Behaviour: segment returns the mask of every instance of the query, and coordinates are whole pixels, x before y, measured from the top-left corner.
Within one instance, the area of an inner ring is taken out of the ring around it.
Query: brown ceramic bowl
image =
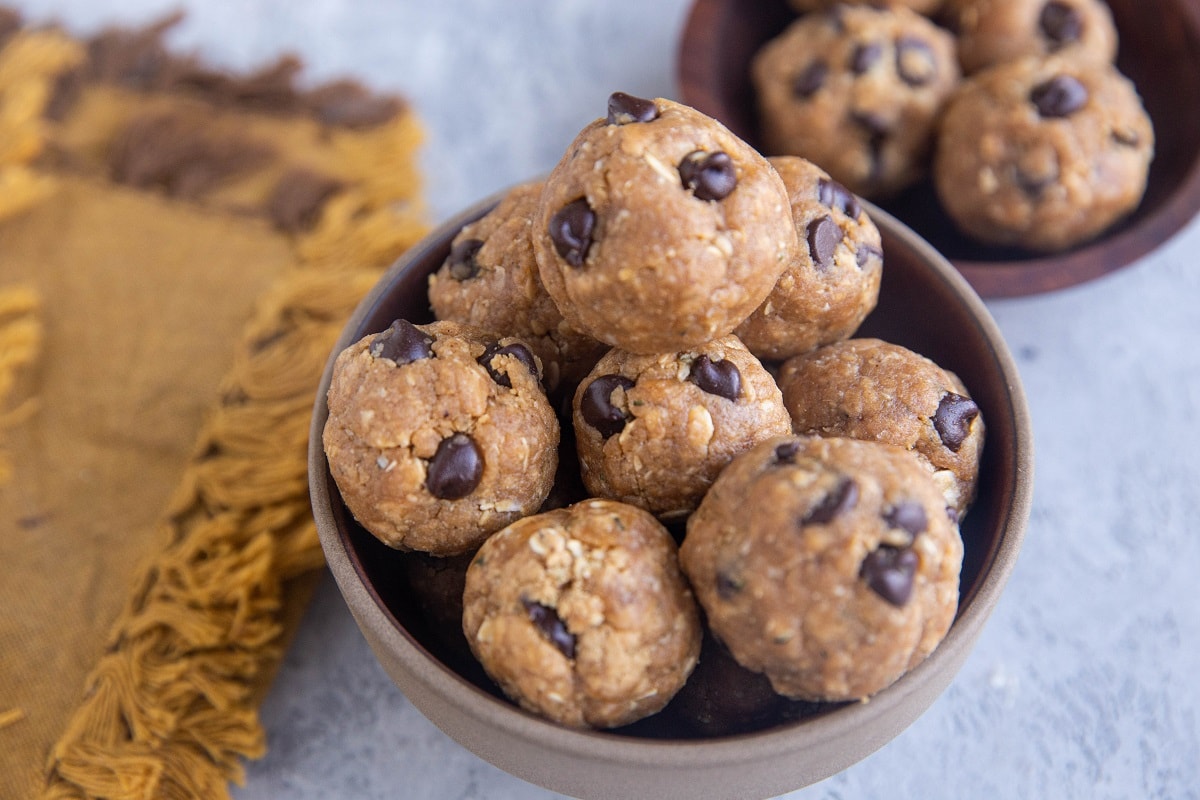
[[[703,736],[672,722],[671,708],[628,728],[605,733],[568,730],[527,713],[503,698],[474,661],[446,637],[455,620],[437,630],[414,593],[404,554],[387,549],[355,522],[345,508],[329,472],[321,442],[332,359],[344,347],[402,317],[418,323],[432,320],[426,294],[426,278],[441,265],[456,231],[495,206],[496,196],[448,221],[399,260],[355,311],[331,356],[315,403],[310,442],[310,487],[319,534],[330,568],[355,618],[384,668],[413,704],[454,739],[484,759],[534,784],[581,798],[650,797],[762,799],[804,786],[836,773],[881,747],[917,718],[950,683],[978,637],[1015,564],[1030,510],[1033,458],[1030,421],[1017,369],[994,321],[971,287],[935,250],[887,213],[868,206],[883,235],[884,271],[880,302],[860,332],[908,346],[958,373],[979,403],[988,427],[977,501],[961,527],[965,545],[959,613],[946,639],[924,663],[866,703],[789,707],[772,718],[760,719],[736,735]],[[397,754],[397,775],[403,772],[403,754]]]
[[[959,233],[940,207],[929,180],[882,204],[946,255],[982,296],[1020,296],[1057,289],[1094,279],[1138,260],[1171,237],[1200,211],[1200,4],[1192,0],[1108,0],[1120,38],[1117,67],[1135,83],[1154,125],[1157,142],[1145,195],[1137,211],[1097,239],[1060,254],[1046,255],[978,243]],[[677,66],[680,100],[720,120],[754,146],[761,147],[755,98],[748,67],[755,52],[767,41],[780,33],[795,16],[784,0],[695,0],[680,40]]]

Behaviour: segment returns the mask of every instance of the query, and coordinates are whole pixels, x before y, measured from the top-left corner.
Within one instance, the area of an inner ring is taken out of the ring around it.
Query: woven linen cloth
[[[422,136],[418,119],[400,99],[378,95],[348,80],[301,90],[299,60],[286,56],[250,75],[231,75],[169,52],[160,41],[175,17],[139,30],[110,30],[81,42],[52,27],[34,28],[0,8],[0,798],[219,798],[266,747],[256,711],[323,564],[306,491],[307,434],[316,387],[330,349],[355,305],[396,257],[426,232],[414,157]]]

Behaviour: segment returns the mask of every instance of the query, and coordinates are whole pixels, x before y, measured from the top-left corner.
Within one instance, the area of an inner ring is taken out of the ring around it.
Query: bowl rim
[[[993,261],[970,258],[946,259],[960,272],[979,295],[990,298],[1019,297],[1051,292],[1091,281],[1133,265],[1162,247],[1200,214],[1200,147],[1174,192],[1165,199],[1154,213],[1131,221],[1118,222],[1115,229],[1060,253],[1032,253],[1026,258]],[[675,51],[675,85],[682,102],[695,105],[705,113],[712,114],[712,106],[721,106],[713,87],[713,75],[704,60],[688,55],[696,52],[695,43],[703,43],[703,52],[712,52],[721,45],[719,26],[713,24],[719,10],[731,0],[691,0]],[[1194,40],[1200,43],[1200,3],[1183,0],[1177,5]]]
[[[850,703],[795,724],[729,736],[695,739],[655,739],[564,728],[483,691],[437,659],[400,627],[350,558],[346,541],[331,510],[331,483],[321,437],[327,414],[325,400],[336,355],[353,341],[354,333],[384,298],[396,276],[446,240],[446,234],[485,214],[507,192],[501,191],[449,218],[402,255],[380,278],[346,323],[328,359],[314,402],[309,441],[309,484],[318,534],[330,569],[352,613],[374,648],[380,642],[403,666],[411,680],[409,687],[400,686],[419,709],[429,715],[412,694],[430,693],[445,705],[466,706],[462,698],[469,694],[484,702],[470,703],[469,716],[507,736],[521,739],[547,750],[614,764],[658,769],[745,766],[748,746],[757,760],[768,760],[819,742],[842,741],[864,737],[864,723],[907,705],[910,697],[919,697],[920,711],[879,735],[868,753],[888,742],[929,706],[957,673],[992,611],[1015,566],[1031,511],[1033,480],[1033,435],[1029,412],[1017,365],[994,319],[965,278],[927,242],[892,215],[865,201],[867,212],[930,265],[936,277],[966,305],[1008,387],[1004,405],[1014,432],[1012,474],[1013,494],[1004,511],[1000,538],[981,571],[980,580],[941,643],[926,660],[867,702]],[[865,753],[831,766],[825,778],[861,759]],[[939,678],[940,665],[952,667],[944,678]]]

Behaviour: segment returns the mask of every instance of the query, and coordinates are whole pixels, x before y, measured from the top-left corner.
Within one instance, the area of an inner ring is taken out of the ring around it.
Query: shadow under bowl
[[[1190,0],[1108,0],[1119,36],[1118,69],[1134,82],[1155,128],[1156,146],[1144,196],[1137,210],[1102,235],[1062,253],[1046,254],[980,243],[961,233],[940,206],[931,181],[927,179],[881,204],[944,254],[983,297],[1021,296],[1055,290],[1095,279],[1139,260],[1169,239],[1200,212],[1200,4]],[[677,76],[681,101],[717,119],[757,149],[762,147],[755,94],[748,65],[761,46],[782,32],[796,16],[785,0],[696,0],[691,7],[678,47]]]
[[[915,349],[957,373],[970,389],[988,426],[977,501],[961,525],[965,548],[959,612],[946,638],[926,661],[866,703],[815,705],[755,722],[755,728],[732,735],[706,736],[672,721],[671,708],[623,730],[600,732],[570,730],[527,713],[505,699],[468,654],[440,629],[413,587],[406,554],[390,550],[357,524],[345,507],[329,471],[320,438],[327,416],[326,398],[334,357],[344,347],[402,317],[417,324],[433,320],[426,293],[427,277],[441,265],[459,228],[494,208],[498,195],[456,216],[410,250],[386,274],[356,310],[331,355],[317,395],[310,434],[309,479],[316,522],[327,561],[348,606],[379,661],[413,705],[460,744],[491,763],[530,782],[576,797],[767,798],[822,780],[869,755],[910,725],[947,688],[977,639],[1016,562],[1030,511],[1033,462],[1032,434],[1026,403],[1015,363],[986,307],[960,275],[931,247],[886,212],[867,204],[882,234],[885,265],[879,305],[859,331]]]

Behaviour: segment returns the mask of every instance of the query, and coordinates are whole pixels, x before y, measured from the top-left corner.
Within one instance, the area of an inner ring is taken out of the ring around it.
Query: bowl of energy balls
[[[1200,7],[1186,0],[913,0],[885,4],[860,0],[695,0],[680,39],[677,67],[681,101],[717,118],[766,155],[799,155],[817,163],[848,188],[900,218],[945,255],[982,296],[1018,296],[1057,289],[1099,277],[1136,261],[1167,240],[1200,212],[1200,23]]]
[[[770,797],[824,779],[866,756],[900,733],[947,687],[978,637],[1016,561],[1030,509],[1034,449],[1028,413],[1015,363],[980,298],[944,258],[901,223],[800,156],[765,157],[716,119],[676,101],[615,93],[548,174],[505,190],[450,219],[401,258],[357,308],[330,357],[315,405],[310,442],[310,483],[318,531],[333,575],[379,661],[414,705],[464,747],[525,780],[577,797]]]

